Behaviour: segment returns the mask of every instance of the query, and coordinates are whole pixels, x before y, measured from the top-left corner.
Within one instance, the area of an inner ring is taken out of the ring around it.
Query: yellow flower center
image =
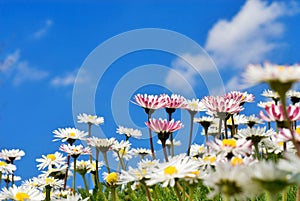
[[[281,72],[286,68],[283,66],[277,66],[277,70]]]
[[[278,142],[278,146],[283,147],[284,146],[284,142]]]
[[[23,192],[17,192],[15,197],[17,201],[20,201],[29,200],[29,198],[30,198],[28,194]]]
[[[192,102],[191,104],[190,102],[190,107],[194,109],[196,109],[198,105],[196,102]]]
[[[92,115],[89,115],[88,118],[92,120],[96,117]]]
[[[115,185],[118,179],[118,174],[115,172],[111,172],[113,173],[108,174],[106,178],[106,182],[110,185]]]
[[[55,182],[56,181],[52,178],[46,178],[45,181],[46,184],[51,184]]]
[[[73,132],[72,132],[70,133],[69,134],[70,137],[75,137],[77,135]]]
[[[136,171],[136,176],[139,177],[144,177],[146,175],[147,171],[146,169],[142,169],[141,171]]]
[[[226,139],[222,140],[222,147],[229,146],[230,147],[234,147],[232,148],[236,147],[236,140],[234,139]]]
[[[202,146],[199,147],[199,152],[203,152],[204,147]]]
[[[194,171],[190,173],[193,174],[197,177],[201,176],[200,175],[200,171],[198,170]]]
[[[52,161],[56,160],[56,158],[55,154],[48,154],[47,157],[47,159],[50,159]]]
[[[177,173],[178,171],[175,166],[169,166],[164,169],[164,174],[172,175]]]
[[[216,161],[216,157],[214,156],[204,156],[203,158],[204,162],[210,161],[208,162],[211,164]]]
[[[296,130],[296,132],[299,136],[300,134],[300,127],[297,127]]]
[[[119,150],[119,153],[120,157],[127,155],[127,149],[125,148],[123,148]]]
[[[239,165],[243,163],[243,159],[238,157],[233,157],[231,160],[231,164],[234,166]]]
[[[3,161],[0,161],[0,166],[7,166],[7,163]]]

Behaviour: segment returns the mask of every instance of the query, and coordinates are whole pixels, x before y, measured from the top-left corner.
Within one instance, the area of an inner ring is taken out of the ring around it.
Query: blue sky
[[[0,149],[20,148],[26,152],[26,156],[16,163],[19,167],[16,174],[26,179],[37,174],[35,159],[58,149],[59,143],[53,143],[52,131],[58,128],[74,126],[72,106],[74,82],[80,85],[90,78],[76,79],[77,73],[89,56],[97,46],[117,35],[136,29],[155,28],[173,31],[188,37],[205,49],[215,64],[227,91],[234,90],[247,90],[257,96],[256,101],[260,100],[259,94],[264,90],[264,85],[249,88],[242,83],[241,74],[249,62],[261,63],[268,60],[273,63],[288,64],[299,62],[300,43],[299,14],[300,8],[297,1],[244,1],[240,0],[230,1],[225,0],[205,1],[166,1],[162,3],[157,1],[129,1],[125,3],[121,1],[75,1],[71,4],[67,1],[23,1],[8,1],[0,0],[0,95],[0,126],[1,138]],[[183,82],[188,82],[199,99],[210,92],[201,78],[202,74],[211,72],[210,63],[206,67],[207,57],[189,52],[182,52],[181,56],[191,63],[201,63],[198,73],[175,55],[165,52],[149,50],[130,53],[115,60],[102,76],[95,91],[95,108],[96,114],[105,118],[105,124],[101,126],[101,131],[94,129],[94,135],[116,136],[115,131],[117,124],[145,129],[144,124],[146,117],[142,109],[130,103],[126,97],[112,92],[124,84],[120,80],[128,78],[125,86],[134,88],[127,93],[132,96],[137,93],[151,93],[158,94],[172,91],[193,99],[193,94],[185,86]],[[150,82],[136,87],[138,78],[146,80],[150,77],[159,77],[159,85]],[[137,77],[130,77],[131,73],[137,72],[144,65],[151,65]],[[254,102],[244,113],[258,113]],[[148,147],[148,140],[134,141],[134,143],[144,147]],[[121,111],[112,111],[118,104],[127,106]],[[187,113],[177,111],[176,118],[186,117]],[[159,111],[156,116],[165,115],[163,111]],[[130,115],[128,121],[120,117]],[[91,97],[80,96],[83,100]],[[181,75],[180,80],[174,72]],[[148,133],[143,133],[146,139]],[[201,142],[198,137],[195,142]]]

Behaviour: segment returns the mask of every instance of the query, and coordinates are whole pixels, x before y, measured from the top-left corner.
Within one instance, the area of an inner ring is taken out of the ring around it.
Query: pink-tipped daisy
[[[254,102],[254,95],[252,94],[248,94],[248,92],[232,91],[228,93],[224,96],[228,99],[233,99],[241,103],[242,104],[246,103],[247,102]]]
[[[72,145],[62,144],[59,149],[64,152],[70,155],[75,158],[76,158],[80,155],[87,155],[91,154],[91,149],[89,147],[85,147],[85,148],[81,145]]]
[[[154,95],[142,94],[138,94],[134,96],[134,98],[135,102],[131,101],[135,104],[145,109],[145,110],[147,114],[151,111],[150,110],[153,112],[155,110],[162,108],[164,106],[164,102],[160,96]]]
[[[281,104],[277,105],[273,103],[271,106],[268,106],[268,104],[265,108],[266,114],[262,111],[259,112],[259,117],[268,122],[273,121],[277,121],[281,122],[285,120],[284,116],[283,107]],[[289,105],[287,108],[288,117],[290,121],[295,121],[300,119],[300,106],[298,105]]]

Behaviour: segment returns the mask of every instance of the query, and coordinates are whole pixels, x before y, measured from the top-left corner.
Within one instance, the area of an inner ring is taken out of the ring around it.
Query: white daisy
[[[115,141],[115,142],[112,146],[112,150],[114,151],[113,155],[118,161],[119,159],[120,158],[127,160],[131,159],[132,157],[132,152],[130,150],[130,145],[131,145],[128,141],[124,141],[122,140],[121,142]]]
[[[92,124],[95,125],[99,125],[104,123],[104,118],[102,117],[98,117],[95,115],[88,115],[85,113],[81,113],[83,114],[79,114],[77,117],[78,121],[78,123],[86,123],[92,125]]]
[[[95,137],[91,137],[87,139],[87,141],[88,145],[89,145],[95,148],[99,151],[104,152],[106,152],[111,149],[112,146],[115,142],[116,141],[115,138],[101,138]]]
[[[190,152],[190,156],[195,157],[202,157],[202,156],[206,151],[204,144],[200,145],[196,144],[192,144],[194,145],[191,145]]]
[[[202,100],[197,99],[193,99],[191,100],[187,99],[186,101],[186,105],[184,109],[185,109],[193,113],[196,113],[202,111],[206,111],[206,107],[204,105],[201,101]]]
[[[57,128],[59,129],[52,132],[56,135],[53,136],[59,139],[57,139],[52,140],[55,141],[62,140],[62,142],[68,141],[67,142],[72,145],[76,140],[85,140],[85,137],[89,134],[87,133],[79,130],[75,128]]]
[[[55,154],[42,155],[42,158],[39,158],[35,160],[40,163],[37,166],[39,170],[44,169],[45,169],[47,166],[49,170],[50,169],[54,167],[58,167],[66,163],[66,157],[64,157],[62,153],[58,152],[53,153]]]
[[[146,184],[150,186],[151,186],[158,183],[162,183],[162,187],[164,187],[169,186],[174,187],[175,183],[175,180],[178,179],[188,177],[192,178],[196,177],[195,173],[194,172],[198,171],[199,166],[199,162],[188,157],[182,154],[174,157],[169,160],[169,162],[158,164],[158,167],[155,167],[151,169],[151,173],[147,174],[148,181],[147,179]]]
[[[276,134],[276,133],[274,130],[270,129],[271,130],[266,130],[266,127],[259,127],[255,128],[251,128],[241,129],[237,132],[235,137],[239,139],[243,139],[250,140],[255,144],[257,144],[263,140],[265,138],[267,138]]]
[[[63,144],[62,144],[59,149],[62,151],[63,151],[68,154],[75,158],[77,158],[79,155],[86,154],[88,155],[91,154],[91,149],[89,147],[85,147],[85,148],[81,145],[73,145],[67,144],[69,145]]]
[[[221,193],[224,197],[229,198],[234,198],[238,200],[243,200],[247,197],[256,192],[254,184],[248,175],[248,169],[244,166],[233,166],[228,162],[226,163],[217,163],[214,170],[210,170],[212,171],[204,178],[204,184],[208,186],[213,192],[208,196],[213,197],[218,193]]]
[[[133,155],[137,156],[141,156],[142,158],[148,155],[151,155],[151,151],[150,149],[140,148],[132,148],[131,150]]]
[[[12,164],[8,164],[8,163],[4,161],[0,161],[0,172],[8,174],[12,174],[16,169],[16,166]]]
[[[117,131],[117,133],[126,135],[126,139],[131,138],[129,137],[139,138],[143,135],[142,134],[141,130],[137,129],[122,127],[124,126],[119,126],[117,129],[116,133]]]
[[[81,195],[77,193],[73,194],[75,193],[68,193],[70,194],[66,195],[66,197],[60,198],[53,198],[50,200],[57,201],[88,201],[89,199],[89,197],[83,199]]]
[[[19,176],[8,174],[3,174],[2,176],[2,180],[3,180],[7,183],[13,182],[12,181],[12,177],[14,181],[21,181],[22,178]]]
[[[300,100],[300,92],[298,91],[292,90],[290,90],[286,93],[287,97],[289,97],[292,103],[295,104],[299,102]]]
[[[155,167],[156,168],[157,168],[159,164],[159,160],[151,160],[147,159],[143,159],[139,162],[138,163],[138,167],[141,169],[151,169]]]
[[[96,172],[96,161],[93,160],[91,165],[88,165],[87,168],[88,168],[87,170],[88,174],[89,172],[94,173]],[[104,162],[103,161],[99,161],[98,164],[98,170],[100,170],[104,164]]]
[[[44,200],[45,198],[44,194],[42,192],[35,188],[21,186],[17,187],[16,185],[12,185],[14,186],[8,188],[3,188],[1,192],[0,193],[0,200],[9,199],[20,201],[31,200]]]
[[[243,115],[235,115],[233,116],[234,120],[234,123],[233,121],[232,123],[232,118],[229,118],[226,123],[227,123],[228,126],[232,126],[233,123],[235,124],[233,125],[237,125],[246,124],[248,121],[245,115],[241,114]]]
[[[12,163],[15,160],[20,160],[23,155],[24,157],[25,153],[23,150],[16,149],[6,150],[8,149],[4,149],[2,150],[1,150],[0,154],[0,158],[1,158],[7,161],[8,162]]]
[[[60,179],[56,179],[53,177],[48,177],[43,175],[39,175],[38,177],[33,178],[34,183],[35,183],[40,187],[45,188],[43,187],[49,186],[55,189],[63,188],[64,182],[64,180]]]
[[[253,114],[254,115],[251,115],[246,117],[247,119],[247,124],[251,129],[254,125],[259,124],[263,124],[263,121],[259,118]]]
[[[265,97],[270,98],[275,101],[279,101],[279,97],[280,99],[278,92],[275,92],[271,90],[267,89],[266,91],[265,89],[261,95]]]

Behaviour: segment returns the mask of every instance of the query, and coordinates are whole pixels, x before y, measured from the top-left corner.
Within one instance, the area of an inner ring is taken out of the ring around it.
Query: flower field
[[[207,96],[190,100],[180,95],[174,94],[170,95],[166,94],[156,95],[136,94],[131,101],[138,107],[145,111],[145,124],[148,128],[148,146],[132,148],[131,138],[141,138],[142,132],[138,129],[119,126],[116,130],[116,136],[122,135],[123,141],[115,138],[101,138],[91,135],[92,126],[101,126],[104,122],[104,118],[91,114],[82,113],[77,116],[78,123],[86,124],[85,132],[76,128],[59,128],[53,131],[53,140],[61,143],[59,150],[36,159],[39,175],[28,180],[22,181],[20,186],[14,184],[21,179],[14,174],[17,168],[23,168],[15,166],[15,160],[21,160],[25,154],[24,150],[14,149],[9,150],[3,149],[0,153],[0,200],[32,200],[96,200],[112,201],[123,200],[143,200],[147,201],[174,200],[182,201],[187,200],[269,200],[300,200],[300,128],[296,125],[300,117],[300,92],[292,90],[293,85],[300,81],[300,65],[280,66],[266,63],[262,65],[249,65],[244,74],[244,81],[251,84],[269,83],[270,89],[265,90],[262,95],[269,98],[268,102],[255,103],[255,96],[246,92],[234,91],[218,96]],[[191,131],[186,134],[188,141],[188,149],[185,153],[175,154],[175,148],[181,144],[174,139],[174,133],[186,126]],[[205,144],[194,144],[192,138],[194,124],[200,124],[205,140]],[[190,125],[183,125],[180,119],[174,119],[175,110],[186,110],[190,115]],[[261,110],[257,116],[253,114],[249,116],[242,114],[249,104],[257,104]],[[163,152],[163,158],[158,158],[154,145],[153,136],[157,136]],[[164,110],[167,118],[152,118],[152,114],[157,110]],[[138,158],[136,166],[127,166],[128,162],[134,158]],[[118,162],[118,169],[113,169],[110,163],[112,159]],[[83,185],[79,186],[79,176],[82,180]],[[108,153],[112,153],[113,158],[108,158]],[[199,112],[201,117],[195,117]]]

